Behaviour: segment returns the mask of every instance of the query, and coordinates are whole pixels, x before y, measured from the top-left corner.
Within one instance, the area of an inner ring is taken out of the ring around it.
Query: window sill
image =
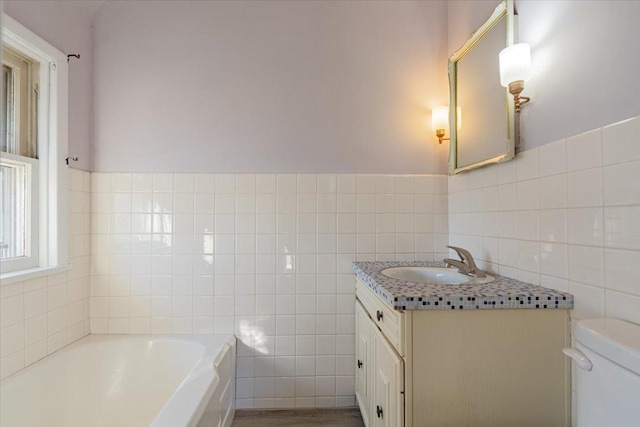
[[[6,273],[0,275],[0,285],[7,285],[31,279],[63,272],[71,270],[72,266],[69,264],[66,265],[49,267],[42,267],[29,269]]]

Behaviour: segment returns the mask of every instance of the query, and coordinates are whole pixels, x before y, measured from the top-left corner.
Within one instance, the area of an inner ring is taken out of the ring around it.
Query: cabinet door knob
[[[377,404],[376,409],[377,417],[379,418],[383,418],[383,409],[379,406]]]
[[[362,368],[363,364],[363,362],[359,360],[357,362],[358,368]]]
[[[378,321],[381,321],[383,318],[383,313],[381,311],[377,310],[376,315]]]

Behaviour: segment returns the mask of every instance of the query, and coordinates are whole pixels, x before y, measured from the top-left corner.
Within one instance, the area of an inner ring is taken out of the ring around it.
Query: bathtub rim
[[[236,337],[231,334],[185,334],[181,335],[163,334],[89,334],[2,380],[0,384],[25,374],[34,369],[42,362],[52,357],[59,357],[63,354],[88,345],[108,341],[151,340],[179,342],[185,342],[191,344],[197,344],[203,348],[204,352],[192,367],[157,413],[151,422],[150,427],[196,426],[220,381],[219,375],[215,368],[215,363],[219,357],[229,350],[233,351],[233,367],[231,380],[235,382],[235,367]],[[235,406],[235,395],[230,405]]]
[[[205,346],[206,352],[187,375],[164,405],[151,423],[150,427],[196,426],[220,382],[220,378],[215,368],[216,362],[224,356],[227,351],[232,351],[233,360],[232,381],[235,382],[235,366],[236,336],[229,334],[216,334],[212,335],[157,335],[156,338],[168,337],[190,341],[197,341]],[[235,395],[230,403],[235,408]]]

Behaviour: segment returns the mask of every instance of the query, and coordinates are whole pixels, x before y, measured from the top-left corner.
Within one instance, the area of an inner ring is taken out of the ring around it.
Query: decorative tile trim
[[[405,266],[444,267],[444,263],[438,262],[355,262],[352,267],[357,277],[396,310],[434,310],[481,309],[566,309],[573,308],[573,295],[539,286],[526,283],[513,279],[496,275],[493,282],[483,284],[463,285],[445,285],[429,283],[417,283],[386,277],[380,272],[387,268]]]

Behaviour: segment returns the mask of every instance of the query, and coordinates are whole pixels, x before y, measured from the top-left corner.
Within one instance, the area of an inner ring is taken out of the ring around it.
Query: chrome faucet
[[[457,268],[460,273],[471,276],[480,277],[486,277],[486,273],[478,268],[470,252],[464,249],[458,247],[452,246],[447,246],[447,247],[456,251],[460,259],[459,261],[454,259],[447,258],[443,261],[447,267],[453,266]]]

